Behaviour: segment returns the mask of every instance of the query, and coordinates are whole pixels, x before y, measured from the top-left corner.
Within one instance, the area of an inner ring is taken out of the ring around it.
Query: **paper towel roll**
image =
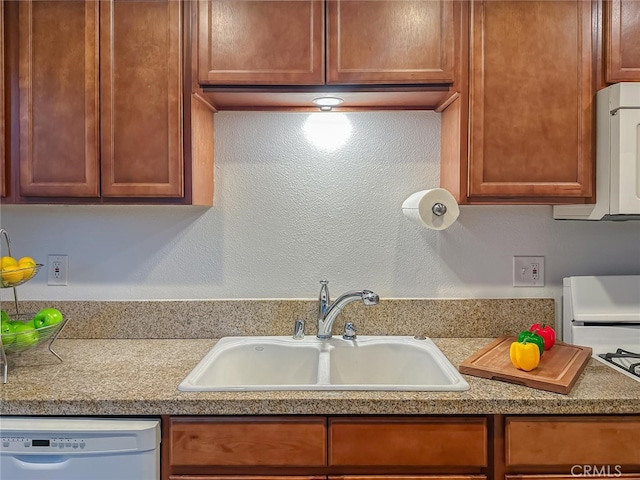
[[[456,221],[459,215],[459,207],[455,199],[447,190],[440,188],[435,188],[414,193],[403,202],[402,209],[404,214],[411,220],[419,225],[438,230],[442,230],[447,228]]]

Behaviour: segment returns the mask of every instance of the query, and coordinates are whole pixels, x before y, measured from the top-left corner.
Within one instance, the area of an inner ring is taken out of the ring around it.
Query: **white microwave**
[[[558,205],[553,207],[553,215],[555,219],[594,220],[640,220],[640,82],[626,82],[612,85],[599,91],[596,96],[596,204]]]

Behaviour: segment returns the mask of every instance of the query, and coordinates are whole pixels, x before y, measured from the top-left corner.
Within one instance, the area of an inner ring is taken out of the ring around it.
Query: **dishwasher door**
[[[160,480],[160,422],[156,419],[123,419],[39,417],[0,417],[0,479],[6,480]]]

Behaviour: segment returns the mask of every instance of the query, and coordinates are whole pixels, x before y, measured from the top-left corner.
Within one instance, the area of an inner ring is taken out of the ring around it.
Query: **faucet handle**
[[[351,322],[346,322],[344,330],[343,339],[348,340],[355,340],[356,338],[356,329],[355,325]]]
[[[305,328],[305,321],[302,319],[296,319],[294,327],[293,339],[299,340],[304,338]]]

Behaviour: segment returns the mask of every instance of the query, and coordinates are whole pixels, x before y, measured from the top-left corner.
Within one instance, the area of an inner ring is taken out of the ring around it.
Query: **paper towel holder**
[[[435,215],[440,216],[441,216],[445,215],[447,211],[447,207],[443,203],[437,202],[432,207],[432,211]]]
[[[457,202],[451,193],[444,189],[440,188],[435,188],[416,192],[407,198],[402,205],[402,210],[405,216],[415,223],[421,226],[436,230],[442,230],[447,228],[455,222],[459,215],[460,211]]]

